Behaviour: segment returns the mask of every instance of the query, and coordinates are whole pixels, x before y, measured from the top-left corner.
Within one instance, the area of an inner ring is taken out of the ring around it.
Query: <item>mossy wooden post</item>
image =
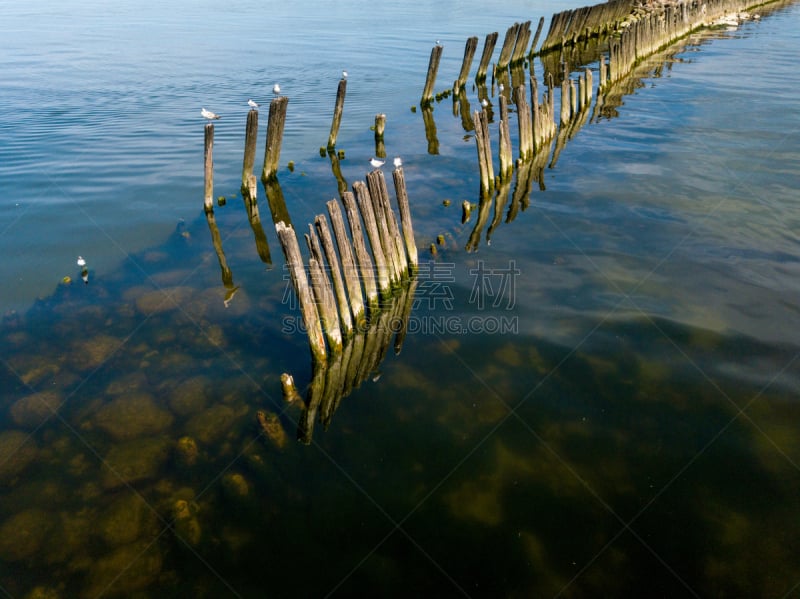
[[[271,101],[269,111],[266,143],[263,167],[262,172],[261,179],[265,182],[275,178],[277,172],[279,161],[288,101],[288,97],[284,96],[278,96]]]
[[[425,86],[423,92],[421,100],[421,105],[424,106],[431,104],[433,102],[434,98],[433,90],[443,49],[443,46],[438,44],[433,47],[430,57]]]
[[[293,228],[279,221],[276,225],[276,230],[289,270],[294,289],[297,296],[304,324],[307,331],[312,355],[315,362],[324,363],[326,359],[326,348],[320,320],[302,260],[298,242]]]
[[[333,118],[327,145],[327,148],[329,152],[335,147],[337,137],[343,112],[343,107],[345,99],[347,82],[345,78],[339,80]]]
[[[514,65],[521,63],[527,56],[527,50],[531,35],[530,26],[532,21],[526,21],[519,27],[516,40],[511,57],[511,64]]]
[[[354,255],[354,249],[355,243],[351,243],[344,228],[344,222],[339,205],[334,198],[326,203],[340,256],[342,271],[347,289],[349,304],[354,321],[360,325],[364,320],[364,300],[357,266]]]
[[[342,352],[342,337],[338,312],[335,298],[332,290],[330,281],[324,269],[322,250],[313,225],[309,224],[309,232],[305,236],[310,255],[308,263],[308,269],[310,277],[312,290],[320,317],[323,331],[328,343],[329,352]]]
[[[206,123],[204,130],[204,208],[206,212],[213,211],[213,148],[214,126],[212,123]]]
[[[374,135],[375,141],[375,156],[379,158],[385,158],[386,154],[384,141],[384,137],[386,122],[386,116],[383,112],[379,114],[376,114],[374,127],[375,131]]]
[[[466,82],[473,59],[477,48],[478,38],[476,36],[468,38],[465,46],[464,55],[459,75],[453,86],[453,93],[457,95],[463,88]]]
[[[397,220],[394,212],[392,208],[384,174],[381,170],[376,170],[368,174],[368,187],[372,190],[373,186],[375,187],[380,201],[388,230],[389,238],[391,242],[391,251],[397,267],[398,280],[404,278],[408,272],[408,262],[406,257],[406,253]],[[373,192],[373,200],[376,198]]]
[[[348,191],[342,195],[342,199],[348,219],[353,247],[361,278],[363,282],[366,301],[371,310],[378,307],[378,295],[375,273],[372,260],[366,247],[365,237],[362,230],[358,207],[355,197],[352,192]]]
[[[480,62],[477,71],[475,81],[479,84],[485,82],[490,62],[498,37],[498,32],[492,32],[486,36]]]
[[[242,173],[242,181],[241,185],[242,193],[247,189],[249,178],[253,172],[257,142],[258,122],[258,110],[252,109],[248,112],[246,125],[245,144]]]
[[[340,327],[343,337],[348,337],[352,334],[353,322],[351,308],[348,301],[347,292],[343,278],[341,265],[334,247],[333,240],[325,216],[320,214],[315,217],[314,225],[327,262],[339,312]]]
[[[520,27],[520,23],[515,23],[507,30],[496,66],[496,70],[499,71],[506,69],[511,60],[511,57]]]
[[[369,191],[363,182],[358,181],[353,184],[353,192],[355,196],[361,217],[363,221],[372,250],[372,254],[377,273],[378,292],[383,296],[389,295],[391,288],[391,278],[390,273],[375,216]]]
[[[529,59],[533,57],[536,53],[536,47],[538,43],[539,38],[541,34],[545,20],[546,19],[542,16],[539,21],[538,26],[531,45],[528,55]]]
[[[513,171],[513,164],[509,124],[508,123],[508,101],[504,95],[499,95],[500,110],[499,135],[499,176],[502,181],[509,179]]]
[[[406,186],[402,165],[394,169],[393,174],[393,178],[395,189],[395,193],[401,218],[402,232],[408,258],[410,274],[412,274],[418,270],[418,254],[414,236]]]

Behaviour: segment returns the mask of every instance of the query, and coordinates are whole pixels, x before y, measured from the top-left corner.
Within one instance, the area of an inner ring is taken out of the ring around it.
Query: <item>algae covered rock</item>
[[[10,415],[13,422],[18,426],[29,430],[33,430],[39,426],[48,418],[53,417],[63,401],[62,395],[54,391],[45,391],[31,394],[15,402],[10,409]]]
[[[144,589],[157,580],[162,568],[163,558],[157,544],[152,544],[146,540],[137,542],[120,547],[110,554],[98,559],[92,566],[87,577],[87,584],[82,593],[82,597],[108,597],[129,596],[136,591]]]
[[[32,508],[16,514],[0,525],[0,559],[7,561],[20,561],[33,555],[39,550],[47,535],[54,523],[54,517],[47,511],[36,508]]]
[[[242,474],[229,472],[225,474],[222,480],[222,485],[224,490],[227,495],[233,498],[242,498],[247,497],[250,493],[250,487],[247,481]]]
[[[196,376],[182,382],[170,393],[168,404],[171,410],[176,414],[180,416],[188,416],[201,411],[207,406],[209,399],[207,390],[209,385],[209,380],[203,376]]]
[[[189,435],[195,438],[203,444],[210,444],[221,439],[229,433],[237,417],[236,412],[230,407],[226,405],[215,405],[194,416],[187,424],[186,429]]]
[[[187,436],[183,436],[178,441],[176,447],[176,461],[181,465],[190,467],[195,465],[199,457],[199,449],[195,440],[191,437]]]
[[[27,434],[21,431],[10,430],[0,433],[0,483],[8,482],[25,469],[36,457],[38,450],[33,439]]]
[[[169,456],[170,444],[169,440],[161,437],[139,439],[119,444],[113,447],[104,458],[103,475],[103,483],[106,488],[111,488],[126,484],[131,484],[156,477]]]
[[[123,441],[148,436],[152,436],[165,430],[172,424],[172,416],[168,410],[160,408],[149,394],[142,393],[135,393],[116,398],[99,410],[95,418],[96,425],[107,433],[115,440]]]
[[[128,492],[111,504],[101,516],[98,523],[97,529],[100,535],[106,543],[112,546],[117,546],[130,543],[140,538],[147,532],[152,530],[155,523],[155,513],[138,493]]]
[[[199,506],[193,501],[185,499],[176,499],[173,504],[171,509],[174,531],[180,538],[190,545],[197,545],[200,541],[202,534],[202,530],[197,515],[199,511]]]

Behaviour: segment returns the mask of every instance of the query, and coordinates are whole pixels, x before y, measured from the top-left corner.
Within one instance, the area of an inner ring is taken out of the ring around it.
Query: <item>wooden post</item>
[[[438,44],[433,47],[430,57],[426,81],[421,100],[421,105],[425,106],[431,104],[434,98],[433,90],[438,69],[443,49],[443,46]]]
[[[531,21],[526,21],[519,28],[514,48],[511,57],[511,65],[518,64],[527,58],[527,46],[530,39],[531,33],[530,29]]]
[[[542,16],[539,21],[537,29],[532,43],[530,49],[528,57],[531,58],[536,54],[536,48],[540,35],[542,31],[545,20],[546,19]]]
[[[395,189],[395,193],[401,218],[402,230],[403,237],[408,257],[411,275],[418,269],[418,254],[414,236],[404,175],[402,166],[398,166],[393,172],[393,178]]]
[[[309,232],[305,236],[310,255],[308,266],[312,290],[320,317],[324,334],[328,342],[329,352],[341,352],[342,346],[342,339],[337,308],[330,282],[324,270],[323,263],[322,250],[313,225],[309,224]]]
[[[458,94],[465,84],[477,47],[478,41],[478,37],[469,37],[465,46],[464,55],[460,72],[458,78],[454,84],[453,91],[454,94]]]
[[[503,70],[507,67],[511,59],[511,55],[515,44],[520,27],[520,23],[515,23],[510,27],[508,28],[496,67],[498,71]]]
[[[588,67],[585,71],[585,104],[588,108],[591,104],[593,96],[593,73]]]
[[[319,317],[303,264],[298,242],[293,228],[280,221],[275,226],[290,274],[294,289],[298,299],[302,316],[308,335],[312,356],[315,362],[323,363],[327,360],[325,342]]]
[[[524,84],[520,84],[514,90],[514,97],[517,108],[519,135],[519,156],[521,160],[526,161],[531,157],[533,149],[531,115],[531,110],[528,104]]]
[[[570,116],[570,103],[569,80],[563,79],[561,86],[561,102],[560,121],[561,125],[565,125],[568,123]]]
[[[271,101],[269,110],[267,134],[265,153],[261,179],[266,182],[276,177],[279,161],[288,100],[287,96],[280,96],[275,98]]]
[[[513,171],[513,165],[510,132],[508,121],[508,101],[504,95],[499,96],[500,109],[499,136],[499,157],[500,179],[504,181],[508,179]]]
[[[575,117],[578,112],[579,107],[578,104],[578,99],[575,82],[573,79],[569,79],[569,86],[570,94],[569,92],[570,104],[570,119]]]
[[[206,123],[204,130],[204,208],[206,213],[213,211],[213,147],[214,127],[213,123]]]
[[[328,152],[332,151],[335,146],[341,120],[346,92],[347,80],[343,78],[339,81],[338,86],[334,113],[327,145]]]
[[[398,281],[407,275],[408,269],[408,263],[404,246],[400,233],[396,217],[392,209],[388,190],[383,172],[379,170],[375,170],[368,174],[368,186],[370,190],[374,201],[376,197],[379,199],[385,219],[388,230],[388,235],[390,243],[390,250],[397,268]],[[373,186],[377,193],[372,192]]]
[[[481,189],[483,194],[487,193],[494,187],[494,176],[488,127],[488,118],[486,110],[474,112],[475,128],[475,136],[478,154],[481,180]]]
[[[372,249],[372,253],[378,276],[378,289],[381,295],[387,295],[391,289],[391,278],[386,261],[386,254],[383,247],[369,192],[365,184],[360,181],[353,183],[353,190],[358,206]]]
[[[346,288],[342,276],[342,272],[339,260],[335,250],[332,237],[325,216],[320,214],[315,217],[314,225],[328,265],[333,288],[338,306],[340,326],[343,337],[348,337],[352,334],[353,324],[350,305],[348,301]]]
[[[486,36],[482,55],[475,78],[476,83],[481,84],[486,80],[487,73],[489,65],[498,37],[498,32],[492,32]]]
[[[258,111],[252,108],[248,113],[247,117],[245,141],[245,145],[242,174],[242,192],[247,188],[250,175],[252,175],[254,165],[257,141],[258,121]]]
[[[353,192],[347,191],[342,195],[342,199],[348,219],[354,252],[364,286],[367,303],[371,308],[376,307],[378,302],[378,295],[373,264],[366,247],[365,238],[362,230],[358,207]]]
[[[349,298],[349,305],[356,323],[361,323],[364,317],[364,303],[359,275],[353,253],[353,248],[356,244],[350,242],[345,231],[343,217],[338,203],[334,200],[329,200],[326,205],[329,213],[341,260],[342,270]]]

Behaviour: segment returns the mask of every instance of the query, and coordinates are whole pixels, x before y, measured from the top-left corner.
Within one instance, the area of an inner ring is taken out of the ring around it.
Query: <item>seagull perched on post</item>
[[[208,110],[202,107],[201,111],[201,115],[205,118],[211,120],[220,119],[221,117],[213,112]]]
[[[273,87],[273,95],[274,93],[277,97],[280,94],[281,90],[280,85],[276,83]]]
[[[259,107],[259,104],[253,100],[252,99],[248,99],[248,104],[251,108],[255,108],[254,109]]]
[[[347,80],[348,74],[346,70],[343,70],[342,73],[342,78]]]
[[[398,168],[402,166],[402,161],[400,157],[399,156],[394,158],[393,163],[396,168]]]
[[[384,165],[385,161],[383,161],[373,157],[373,158],[370,159],[370,164],[371,164],[373,168],[377,169]]]

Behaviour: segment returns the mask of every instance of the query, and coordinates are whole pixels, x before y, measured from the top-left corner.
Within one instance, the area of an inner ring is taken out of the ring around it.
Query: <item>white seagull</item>
[[[281,90],[280,85],[276,83],[273,87],[273,92],[276,96],[280,94]]]
[[[258,108],[259,106],[260,105],[253,100],[252,99],[248,99],[248,105],[252,108]]]
[[[81,267],[83,267],[87,264],[86,263],[85,259],[81,256],[79,254],[77,261],[77,265]]]
[[[384,165],[385,161],[383,161],[373,157],[373,158],[370,159],[370,163],[375,169],[379,168]]]
[[[398,156],[399,157],[395,157],[393,163],[396,168],[398,168],[402,166],[402,161],[400,157]]]
[[[343,70],[342,73],[342,78],[347,80],[348,74],[346,70]]]
[[[489,104],[488,100],[485,98],[481,100],[481,104],[484,108],[488,106]]]
[[[201,115],[205,118],[211,120],[220,119],[221,117],[213,112],[210,111],[202,107],[201,111]]]

